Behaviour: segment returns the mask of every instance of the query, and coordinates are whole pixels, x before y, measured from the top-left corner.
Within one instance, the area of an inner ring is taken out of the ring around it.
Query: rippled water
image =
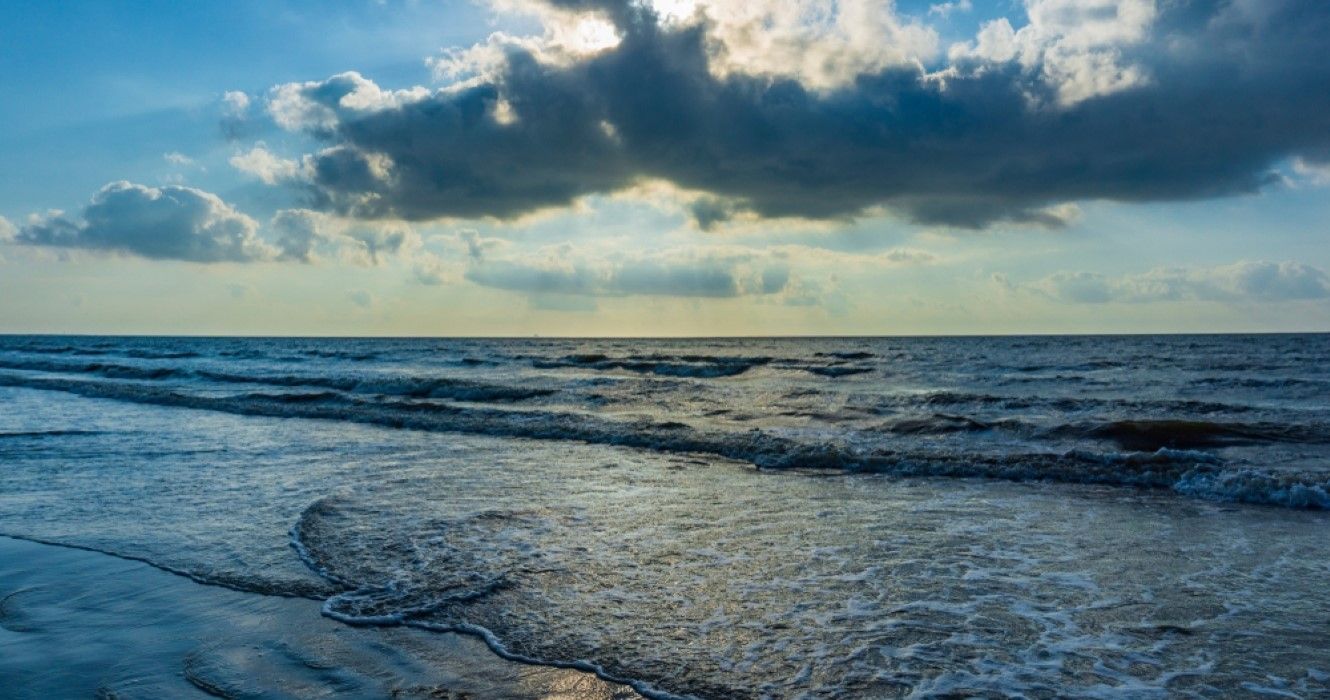
[[[1330,336],[1209,336],[1195,337],[606,341],[273,340],[9,337],[0,345],[0,532],[112,551],[240,590],[327,598],[325,613],[341,621],[460,629],[482,635],[506,656],[591,668],[650,693],[716,697],[889,697],[948,693],[1053,696],[1329,694],[1330,533]]]

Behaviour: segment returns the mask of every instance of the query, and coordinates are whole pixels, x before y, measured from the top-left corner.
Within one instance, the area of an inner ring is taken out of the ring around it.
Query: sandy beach
[[[350,627],[322,617],[318,601],[251,594],[203,585],[145,564],[94,552],[0,537],[0,698],[266,698],[315,697],[470,698],[486,697],[603,700],[638,697],[629,689],[574,671],[511,663],[496,656],[477,638],[399,628]]]

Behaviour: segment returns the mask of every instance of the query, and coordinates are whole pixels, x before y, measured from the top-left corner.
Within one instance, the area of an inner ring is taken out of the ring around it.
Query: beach
[[[1322,696],[1330,691],[1328,510],[1325,335],[964,339],[512,340],[9,337],[0,346],[0,534],[64,546],[6,540],[2,549],[6,694],[22,697],[155,697],[204,692],[229,697],[651,697],[655,698],[1200,697]]]
[[[335,696],[449,699],[502,697],[561,700],[607,700],[639,697],[629,689],[607,683],[587,673],[503,661],[475,637],[398,628],[352,627],[321,617],[318,600],[260,595],[204,585],[139,562],[100,553],[0,537],[0,696],[11,698],[156,698],[173,697],[274,698]]]

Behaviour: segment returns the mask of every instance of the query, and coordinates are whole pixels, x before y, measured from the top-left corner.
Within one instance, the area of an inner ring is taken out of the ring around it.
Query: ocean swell
[[[144,367],[104,362],[75,362],[44,359],[14,359],[0,358],[0,368],[66,374],[90,374],[112,379],[155,381],[169,379],[192,378],[231,384],[258,384],[281,387],[316,387],[351,393],[401,396],[415,398],[432,398],[482,402],[515,402],[552,395],[557,391],[551,388],[506,386],[455,378],[363,374],[338,376],[310,374],[284,374],[265,372],[240,372],[178,367]],[[156,353],[156,357],[193,357],[194,353]]]
[[[1254,470],[1244,466],[1229,466],[1210,453],[1169,447],[1121,453],[1076,450],[993,454],[973,451],[918,450],[902,451],[856,445],[852,438],[799,439],[761,429],[735,430],[704,429],[676,421],[660,422],[647,419],[611,419],[589,413],[506,409],[394,397],[373,399],[347,394],[323,393],[290,398],[283,394],[251,393],[221,396],[186,393],[162,386],[31,376],[0,371],[0,385],[63,391],[89,397],[252,415],[348,421],[428,431],[448,431],[521,438],[571,440],[676,453],[698,453],[745,461],[764,469],[824,469],[912,476],[976,478],[1116,485],[1171,489],[1191,496],[1297,508],[1330,508],[1330,501],[1323,497],[1330,488],[1326,473]],[[966,419],[944,419],[964,430],[973,429]],[[1242,469],[1243,479],[1232,478],[1233,469]]]
[[[1111,441],[1128,450],[1149,451],[1165,448],[1190,448],[1217,447],[1271,443],[1319,443],[1330,442],[1330,431],[1320,424],[1298,425],[1284,425],[1269,423],[1246,423],[1172,419],[1148,419],[1144,420],[1121,420],[1081,425],[1064,426],[1052,432],[1056,434],[1097,438]]]

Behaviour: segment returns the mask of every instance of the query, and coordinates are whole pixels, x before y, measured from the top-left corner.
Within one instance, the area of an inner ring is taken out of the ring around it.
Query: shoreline
[[[320,601],[301,597],[269,596],[208,584],[140,560],[75,546],[0,535],[0,676],[8,679],[2,698],[252,697],[367,696],[406,698],[548,698],[552,700],[623,700],[640,697],[627,686],[611,683],[581,670],[529,664],[501,658],[482,639],[466,634],[405,627],[356,627],[322,616]]]

